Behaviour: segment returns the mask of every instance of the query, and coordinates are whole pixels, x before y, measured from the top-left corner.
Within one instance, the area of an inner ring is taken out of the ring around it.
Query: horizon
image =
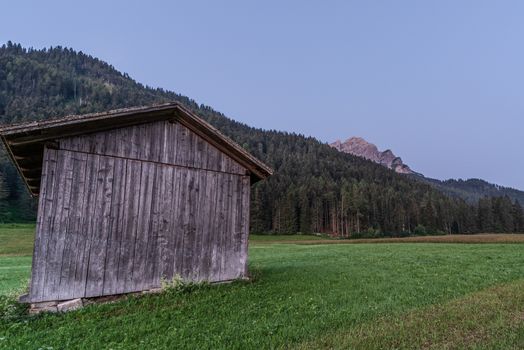
[[[402,6],[339,3],[332,7],[305,5],[301,7],[291,5],[261,7],[241,3],[231,7],[198,3],[162,7],[164,11],[134,4],[126,7],[121,3],[104,4],[108,13],[99,13],[96,3],[77,5],[78,9],[61,2],[32,5],[31,11],[27,11],[27,2],[12,4],[9,16],[0,25],[0,42],[12,41],[36,49],[53,46],[69,47],[101,59],[140,83],[173,91],[207,105],[229,117],[254,127],[299,133],[329,143],[355,136],[362,137],[382,150],[390,149],[415,171],[436,179],[481,179],[506,187],[524,190],[523,163],[518,161],[524,142],[521,135],[524,128],[521,83],[524,73],[521,64],[524,52],[518,45],[519,35],[524,29],[518,15],[524,6],[516,2],[504,2],[508,7],[476,2],[459,5],[447,2],[421,7],[410,1],[404,1]],[[269,104],[275,106],[269,116],[265,109],[256,107]],[[145,20],[149,26],[133,26],[137,20]],[[170,13],[184,13],[171,22]],[[310,26],[312,19],[318,20],[320,25]],[[84,18],[76,18],[73,13],[84,13]],[[293,15],[293,28],[286,21]],[[275,27],[267,26],[268,18]],[[35,32],[34,27],[47,27]],[[24,26],[29,21],[35,26]]]

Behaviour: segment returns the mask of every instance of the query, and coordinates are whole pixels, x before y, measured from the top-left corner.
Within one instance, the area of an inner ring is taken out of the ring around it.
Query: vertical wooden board
[[[236,175],[232,175],[234,192],[232,194],[232,198],[231,217],[232,223],[230,232],[230,236],[231,240],[230,247],[233,253],[230,262],[230,267],[235,280],[241,276],[239,265],[240,247],[240,241],[241,237],[239,227],[240,217],[241,196],[242,190],[241,181],[241,177]]]
[[[204,166],[205,169],[217,170],[215,168],[215,164],[217,160],[218,156],[218,150],[214,147],[208,144],[207,143],[206,160]]]
[[[54,186],[54,177],[56,165],[56,151],[44,147],[43,164],[43,170],[42,174],[39,200],[38,215],[33,252],[32,268],[30,290],[30,301],[41,301],[40,297],[43,289],[43,278],[45,263],[45,259],[47,251],[47,242],[50,225],[49,218],[49,214],[52,210],[52,201]]]
[[[167,273],[166,278],[172,278],[176,275],[182,275],[182,261],[183,235],[183,215],[185,203],[185,195],[186,193],[185,188],[187,172],[187,169],[175,168],[174,173],[173,192],[172,205],[173,209],[170,216],[171,217],[170,234],[169,238],[173,256],[171,271],[171,273]]]
[[[88,288],[87,286],[89,278],[88,272],[89,272],[91,248],[94,236],[99,225],[99,220],[97,214],[97,192],[99,183],[98,180],[98,175],[100,156],[89,154],[87,160],[87,167],[85,189],[86,191],[84,207],[84,219],[82,223],[82,245],[79,247],[82,260],[77,266],[75,279],[78,279],[78,287],[81,291],[82,295],[85,296]]]
[[[145,272],[143,280],[144,285],[144,289],[154,288],[160,286],[160,268],[161,256],[159,255],[160,245],[159,237],[160,223],[160,213],[163,193],[164,171],[167,167],[159,164],[152,164],[152,168],[154,169],[154,179],[151,191],[152,195],[151,204],[151,211],[149,220],[149,224],[147,232],[148,237],[146,249],[146,255]]]
[[[183,278],[185,277],[185,262],[186,250],[185,244],[188,236],[187,232],[189,224],[189,213],[191,209],[189,205],[190,189],[191,178],[189,169],[180,169],[181,173],[179,199],[180,206],[179,204],[180,211],[176,213],[178,218],[176,228],[178,230],[177,251],[175,265],[176,272]]]
[[[162,162],[164,153],[164,147],[166,139],[167,134],[166,136],[167,125],[170,124],[168,121],[162,121],[157,123],[156,130],[155,147],[155,151],[154,160],[157,162]]]
[[[225,176],[227,180],[227,192],[224,210],[224,219],[225,227],[223,228],[221,244],[222,246],[222,254],[221,277],[222,280],[230,280],[234,278],[231,269],[231,260],[233,252],[231,245],[231,239],[233,227],[232,217],[233,207],[233,190],[234,192],[233,179],[234,175],[227,174]]]
[[[84,238],[82,234],[82,222],[84,215],[83,211],[85,190],[85,179],[87,158],[87,154],[81,153],[71,152],[73,170],[72,175],[72,179],[71,196],[69,208],[69,220],[67,226],[67,240],[63,256],[59,295],[59,299],[63,300],[68,299],[72,299],[82,295],[78,290],[78,280],[75,278],[79,256],[80,256],[78,247],[82,245]]]
[[[107,293],[115,294],[122,293],[125,289],[126,282],[124,273],[126,264],[129,258],[124,255],[129,251],[129,237],[133,233],[126,232],[127,226],[127,220],[129,217],[129,209],[133,207],[134,203],[132,200],[128,201],[129,197],[129,192],[136,191],[128,187],[130,176],[128,173],[129,167],[127,159],[120,159],[118,172],[120,173],[118,181],[120,185],[115,184],[115,191],[118,187],[118,194],[114,194],[114,198],[112,212],[112,235],[111,246],[107,248],[113,251],[112,258],[106,262],[106,266],[112,266],[111,272],[106,277],[104,283],[104,289],[107,281]],[[117,172],[115,168],[115,181]]]
[[[202,163],[203,150],[203,146],[204,140],[196,135],[197,134],[194,134],[193,147],[193,159],[192,166],[195,168],[203,168]]]
[[[218,281],[219,279],[220,268],[219,245],[220,243],[219,220],[221,209],[221,202],[223,198],[222,174],[218,173],[214,173],[214,192],[212,196],[212,202],[211,217],[209,230],[210,240],[209,238],[210,245],[209,254],[209,281]]]
[[[223,210],[226,192],[225,188],[224,175],[217,173],[217,200],[215,203],[215,213],[213,223],[214,232],[213,233],[213,249],[212,254],[211,281],[220,281],[221,266],[222,258],[222,249],[221,242],[222,238],[223,220]]]
[[[205,232],[205,223],[207,214],[206,206],[209,204],[206,202],[207,180],[207,171],[195,171],[195,175],[198,179],[198,186],[196,190],[196,199],[197,197],[195,220],[195,234],[193,248],[191,280],[199,281],[204,278],[202,273],[203,265],[203,260],[202,253],[205,242],[204,238]]]
[[[172,278],[173,254],[174,252],[172,248],[172,218],[171,211],[177,209],[173,207],[174,191],[174,182],[175,168],[170,166],[164,166],[162,170],[163,172],[163,179],[160,188],[159,214],[158,241],[158,249],[159,269],[158,276],[161,278]]]
[[[189,203],[189,218],[188,227],[186,233],[184,249],[186,253],[184,260],[185,276],[188,280],[194,281],[197,267],[195,265],[195,260],[197,260],[198,229],[199,213],[199,196],[201,183],[200,182],[200,175],[198,171],[192,169],[188,172],[193,180],[193,184],[190,190]]]
[[[147,267],[147,247],[149,235],[151,207],[152,201],[152,193],[155,175],[155,168],[153,164],[149,163],[143,163],[140,187],[140,196],[139,213],[137,225],[137,235],[135,240],[133,264],[133,283],[137,291],[138,290],[142,290],[145,282]]]
[[[134,126],[135,130],[136,140],[134,145],[137,149],[136,154],[137,154],[136,158],[146,160],[149,156],[150,144],[147,139],[151,137],[149,132],[151,128],[143,124],[141,125]]]
[[[115,151],[116,155],[120,156],[121,157],[129,156],[131,154],[132,144],[132,137],[133,129],[128,127],[127,128],[123,128],[119,129],[116,137],[117,139],[117,145]]]
[[[194,135],[191,131],[186,128],[186,137],[183,150],[184,154],[184,162],[179,164],[181,165],[189,167],[193,167],[194,166],[193,162],[194,162],[195,151],[193,146],[194,144],[195,139]]]
[[[48,187],[46,199],[46,210],[44,215],[45,227],[45,231],[42,232],[42,238],[46,238],[42,240],[40,249],[42,250],[41,259],[38,263],[40,266],[39,276],[40,280],[37,300],[41,301],[45,300],[48,286],[46,279],[47,270],[51,268],[48,263],[48,257],[52,255],[53,243],[53,226],[57,203],[56,199],[57,197],[60,169],[60,165],[58,152],[55,150],[47,150],[50,154],[50,161],[53,165],[50,169],[48,180]]]
[[[237,191],[235,195],[237,196],[237,203],[235,211],[236,219],[235,230],[234,245],[236,258],[235,262],[237,278],[245,277],[245,262],[243,258],[243,253],[244,236],[243,227],[244,205],[244,182],[246,177],[237,176],[236,180],[237,182]]]
[[[141,185],[142,181],[142,163],[138,161],[127,160],[126,181],[126,191],[125,208],[123,216],[123,237],[120,252],[120,259],[118,273],[119,286],[121,293],[135,291],[136,287],[133,278],[133,266],[135,250],[135,245],[137,240],[138,222],[140,211],[140,195],[142,191]]]
[[[199,138],[198,145],[198,152],[199,154],[197,167],[203,169],[209,169],[208,166],[209,148],[212,148],[211,147],[208,142],[207,142],[201,138]]]
[[[230,202],[230,207],[228,213],[228,219],[230,224],[228,234],[227,246],[229,251],[227,265],[228,275],[229,273],[228,279],[236,279],[240,277],[239,270],[239,242],[240,238],[239,231],[239,206],[241,202],[241,187],[240,176],[234,175],[230,175],[232,183]]]
[[[227,167],[228,159],[224,153],[220,152],[220,161],[218,165],[217,163],[218,171],[225,172],[227,171],[228,165]]]
[[[193,250],[193,246],[195,215],[195,208],[194,206],[196,202],[195,197],[197,184],[196,183],[197,181],[192,170],[187,170],[187,184],[185,189],[186,193],[183,216],[183,233],[182,256],[182,262],[181,266],[182,270],[182,278],[187,279],[191,279],[191,269]]]
[[[72,185],[73,187],[73,156],[72,152],[59,150],[57,155],[63,159],[59,184],[58,201],[57,208],[61,208],[56,213],[53,234],[56,238],[54,245],[55,249],[54,255],[48,259],[48,264],[52,264],[54,273],[48,276],[49,286],[49,299],[52,300],[60,299],[61,281],[63,273],[68,274],[68,269],[62,270],[64,266],[64,260],[69,259],[69,248],[72,237],[68,229],[71,212],[70,208]]]
[[[240,244],[241,240],[240,223],[241,217],[242,195],[242,178],[239,176],[233,176],[233,185],[234,189],[233,194],[233,203],[231,213],[232,220],[231,237],[231,248],[233,252],[230,262],[231,269],[235,279],[242,276],[240,265]]]
[[[61,261],[63,252],[61,249],[63,245],[61,242],[62,237],[60,224],[62,211],[64,207],[64,201],[66,194],[66,169],[68,166],[68,161],[63,151],[57,151],[57,163],[54,181],[55,189],[53,199],[54,204],[51,213],[51,220],[48,233],[47,248],[47,252],[45,260],[44,279],[44,284],[42,292],[42,300],[56,300],[58,296],[58,286],[60,275]]]
[[[228,228],[227,226],[228,224],[226,216],[227,215],[229,200],[229,178],[227,174],[222,174],[222,192],[223,190],[219,221],[218,230],[219,238],[218,249],[220,253],[220,260],[219,264],[220,268],[219,280],[225,280],[226,272],[227,274],[226,268],[227,250],[225,244],[227,237],[226,237]]]
[[[177,147],[176,156],[174,164],[183,165],[187,165],[187,154],[189,151],[187,144],[189,130],[183,126],[177,123],[178,130],[177,135],[178,140],[177,141]]]
[[[110,214],[113,184],[114,157],[99,157],[99,165],[96,177],[97,187],[92,221],[93,225],[90,237],[90,250],[89,255],[86,288],[86,296],[97,296],[102,294],[103,289],[105,261],[110,224]]]
[[[174,164],[176,158],[176,154],[178,138],[177,136],[178,124],[177,122],[169,122],[166,127],[167,132],[166,143],[166,151],[164,157],[165,163],[170,164]]]
[[[125,148],[127,153],[121,154],[121,156],[133,159],[139,159],[139,153],[141,149],[140,144],[141,139],[140,130],[140,126],[135,126],[127,128],[128,134],[128,139],[124,142],[129,146]]]
[[[242,238],[241,242],[240,263],[243,269],[243,277],[248,277],[248,249],[249,235],[250,213],[250,201],[251,181],[249,176],[242,176],[242,207],[241,228]]]
[[[104,266],[103,290],[102,294],[107,295],[116,294],[118,289],[118,270],[121,244],[123,237],[123,228],[122,221],[125,195],[126,163],[125,159],[114,158],[113,182],[113,186],[111,203],[107,244],[107,249]]]
[[[202,242],[200,256],[201,263],[200,266],[200,280],[210,280],[211,261],[213,238],[214,229],[212,225],[215,207],[215,199],[217,178],[217,174],[214,172],[206,172],[206,188],[203,202],[204,210],[202,213]]]
[[[112,129],[114,130],[109,130],[105,132],[104,133],[105,137],[104,144],[105,142],[104,148],[102,152],[102,154],[107,155],[118,156],[117,149],[117,145],[118,139],[119,129]]]
[[[91,216],[87,214],[92,214],[91,209],[93,205],[93,197],[96,191],[93,186],[97,184],[93,180],[96,175],[98,164],[98,157],[93,155],[85,154],[85,162],[83,166],[84,172],[84,180],[81,197],[81,201],[78,206],[79,214],[75,221],[76,241],[76,253],[74,259],[74,274],[72,286],[70,288],[75,297],[84,296],[85,294],[87,274],[87,264],[89,253],[89,244],[90,246],[89,236],[91,228]]]
[[[169,160],[169,154],[171,150],[170,151],[169,145],[175,141],[172,139],[172,135],[171,133],[173,128],[172,127],[173,123],[171,122],[164,122],[163,125],[162,130],[163,134],[162,141],[160,156],[160,160],[159,161],[163,163],[168,164]]]

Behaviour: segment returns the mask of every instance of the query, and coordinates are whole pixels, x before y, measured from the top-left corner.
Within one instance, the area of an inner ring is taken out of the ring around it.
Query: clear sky
[[[350,1],[129,1],[0,1],[0,42],[12,41],[37,48],[60,45],[74,48],[103,59],[142,83],[179,92],[247,124],[268,129],[286,130],[314,136],[325,142],[361,136],[378,145],[380,149],[390,148],[415,170],[439,179],[479,177],[498,184],[524,189],[524,1],[440,0],[436,1]]]

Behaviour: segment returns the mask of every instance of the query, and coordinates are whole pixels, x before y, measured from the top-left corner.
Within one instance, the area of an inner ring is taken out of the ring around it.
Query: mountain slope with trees
[[[83,53],[60,47],[39,50],[27,49],[10,42],[0,48],[0,123],[20,122],[141,105],[148,105],[170,101],[179,101],[275,169],[275,175],[268,180],[255,184],[252,193],[251,232],[294,233],[322,232],[343,236],[370,236],[420,234],[440,232],[447,233],[470,233],[483,231],[504,232],[524,231],[524,214],[521,206],[507,197],[486,198],[473,205],[461,199],[446,195],[426,184],[398,174],[372,162],[348,154],[344,154],[313,138],[293,133],[257,129],[232,120],[217,112],[186,97],[166,90],[150,88],[134,81],[127,74],[119,72],[111,65]],[[35,203],[31,200],[3,150],[0,161],[0,221],[9,221],[34,219]]]
[[[338,140],[330,144],[333,147],[341,152],[347,153],[367,159],[393,170],[399,173],[408,175],[415,179],[429,184],[445,194],[466,200],[469,204],[474,204],[484,197],[500,197],[507,196],[514,201],[518,201],[524,204],[524,192],[515,189],[492,184],[480,179],[456,180],[452,179],[443,181],[426,177],[422,174],[415,172],[390,150],[383,151],[379,151],[377,146],[359,137],[352,137],[343,142]]]

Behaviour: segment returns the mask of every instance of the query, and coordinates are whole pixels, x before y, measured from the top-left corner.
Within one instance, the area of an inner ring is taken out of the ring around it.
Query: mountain
[[[408,165],[404,164],[401,158],[396,156],[391,150],[379,151],[376,145],[368,142],[364,139],[360,137],[352,137],[344,142],[338,140],[330,144],[331,146],[339,151],[361,157],[370,160],[396,172],[402,174],[415,174]]]
[[[352,137],[344,142],[337,140],[329,145],[341,152],[347,153],[367,159],[394,171],[400,174],[411,175],[414,180],[423,182],[432,186],[442,192],[450,196],[461,198],[472,204],[476,203],[481,199],[485,197],[501,197],[506,196],[514,201],[518,201],[524,204],[524,191],[492,184],[480,179],[456,180],[452,179],[443,181],[427,177],[410,169],[410,167],[402,162],[401,158],[394,155],[390,149],[382,152],[378,150],[377,146],[360,137]]]
[[[170,91],[144,86],[107,63],[89,55],[68,48],[58,47],[39,50],[22,48],[20,44],[8,43],[0,47],[0,123],[20,122],[135,106],[178,101],[206,120],[275,170],[275,174],[265,181],[253,185],[251,200],[251,231],[262,233],[298,233],[320,232],[346,237],[417,234],[442,232],[447,233],[468,233],[484,231],[503,232],[524,231],[524,213],[521,206],[505,197],[484,200],[474,204],[449,196],[427,184],[397,173],[365,159],[340,152],[314,138],[292,133],[253,128],[230,119],[208,106],[198,104],[189,98]],[[35,220],[35,201],[29,197],[15,170],[2,148],[0,155],[0,221]],[[184,68],[173,66],[173,70]]]

